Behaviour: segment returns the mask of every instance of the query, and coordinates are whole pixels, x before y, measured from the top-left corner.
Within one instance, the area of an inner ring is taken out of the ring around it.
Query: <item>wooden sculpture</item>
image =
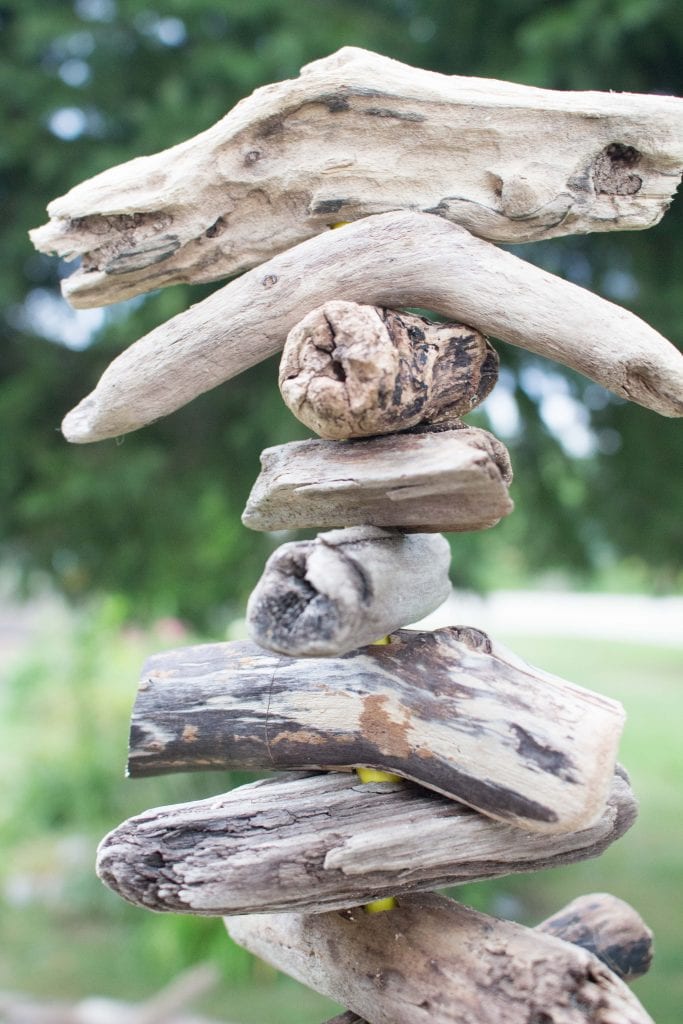
[[[667,416],[683,415],[683,356],[636,316],[493,245],[588,231],[648,227],[661,217],[683,172],[683,104],[678,98],[550,91],[419,71],[349,47],[302,70],[301,78],[260,89],[208,131],[168,151],[106,171],[50,205],[51,222],[32,234],[38,249],[84,257],[64,292],[79,307],[108,302],[177,281],[204,281],[248,271],[141,339],[112,362],[95,389],[63,421],[65,437],[78,443],[116,436],[154,421],[282,348],[279,382],[284,401],[321,438],[268,448],[242,520],[259,531],[325,527],[318,538],[284,544],[272,557],[248,604],[249,641],[194,647],[153,656],[144,667],[131,723],[130,775],[237,766],[288,772],[207,800],[153,809],[118,826],[99,846],[98,873],[123,898],[152,910],[223,916],[234,940],[349,1008],[334,1024],[646,1024],[651,1019],[623,983],[648,970],[652,935],[631,907],[604,894],[584,897],[534,929],[487,917],[426,890],[596,857],[634,822],[637,805],[616,755],[624,714],[620,704],[531,667],[473,626],[426,631],[405,629],[448,595],[449,546],[439,533],[490,528],[512,510],[510,458],[500,441],[460,419],[490,394],[499,363],[488,334],[571,367],[616,393]],[[449,319],[437,323],[404,307],[428,309]]]

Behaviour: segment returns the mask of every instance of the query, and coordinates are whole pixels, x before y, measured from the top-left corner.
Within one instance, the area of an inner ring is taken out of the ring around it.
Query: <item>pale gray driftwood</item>
[[[452,425],[486,398],[498,378],[498,355],[483,335],[465,325],[434,322],[419,315],[335,300],[313,311],[290,331],[283,351],[279,373],[279,384],[283,399],[294,415],[324,439],[341,439],[391,433],[411,428]]]
[[[487,916],[433,893],[398,897],[398,907],[388,912],[368,915],[361,910],[315,915],[291,914],[253,915],[224,919],[232,940],[301,982],[344,1005],[371,1024],[653,1024],[650,1017],[622,980],[589,951],[544,932]]]
[[[396,209],[430,210],[489,240],[515,242],[597,230],[646,228],[657,222],[668,207],[683,171],[683,102],[670,97],[588,92],[557,92],[491,80],[442,75],[409,67],[369,51],[349,47],[303,68],[299,78],[258,89],[212,128],[169,150],[113,167],[49,204],[50,223],[32,233],[34,244],[43,251],[83,257],[82,268],[66,283],[65,293],[75,306],[99,305],[178,281],[208,281],[236,273],[325,230],[332,223]]]
[[[579,897],[540,925],[545,932],[579,945],[598,956],[613,972],[626,981],[632,981],[644,975],[650,968],[653,955],[653,935],[637,911],[626,902],[606,893],[593,893]]]
[[[330,772],[323,775],[278,778],[254,783],[205,800],[152,809],[124,822],[101,841],[96,870],[104,883],[129,902],[147,909],[209,916],[282,911],[321,912],[355,907],[387,896],[549,868],[598,856],[633,824],[638,808],[625,776],[615,774],[603,815],[587,829],[553,836],[513,828],[409,782],[362,783],[351,773]],[[599,909],[575,909],[556,924],[594,946],[603,942],[607,927],[615,962],[623,912],[613,928],[614,913],[602,903]],[[619,953],[620,961],[634,962],[638,951]],[[643,935],[630,926],[629,940]]]
[[[567,365],[619,395],[669,416],[683,415],[683,355],[659,334],[633,314],[573,284],[548,273],[434,215],[402,212],[376,216],[309,240],[240,277],[141,338],[111,363],[93,393],[68,414],[62,426],[67,440],[78,442],[94,441],[127,433],[160,418],[281,349],[290,330],[307,312],[334,298],[392,308],[418,306]]]
[[[608,893],[582,895],[550,918],[540,923],[534,930],[548,934],[583,947],[596,956],[619,978],[626,981],[634,980],[650,968],[652,953],[652,933],[634,909],[623,901]],[[350,1010],[326,1022],[326,1024],[368,1024]],[[537,1020],[549,1022],[541,1016]]]
[[[315,527],[330,528],[369,524],[382,527],[397,527],[410,532],[462,532],[492,527],[514,507],[507,491],[512,475],[507,449],[487,431],[465,426],[440,432],[392,435],[341,442],[315,439],[276,446],[262,451],[261,472],[251,491],[241,521],[251,529],[266,531]]]
[[[613,774],[624,712],[618,703],[529,666],[476,629],[453,627],[430,632],[399,630],[387,646],[370,646],[338,658],[294,659],[270,654],[248,642],[210,644],[156,654],[145,664],[133,713],[128,768],[131,776],[216,768],[294,769],[372,767],[396,773],[526,830],[560,834],[589,826],[603,813]]]
[[[280,546],[268,559],[262,576],[251,595],[247,607],[247,624],[251,639],[262,647],[291,656],[337,656],[380,639],[398,628],[420,620],[443,603],[451,591],[449,572],[451,556],[449,543],[441,534],[408,534],[365,526],[320,533],[315,539],[292,542]]]

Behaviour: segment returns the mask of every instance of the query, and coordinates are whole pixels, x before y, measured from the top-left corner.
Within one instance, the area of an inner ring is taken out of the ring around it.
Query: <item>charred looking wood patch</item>
[[[596,194],[625,196],[634,195],[640,191],[643,181],[641,176],[633,172],[633,168],[638,167],[641,162],[641,155],[638,150],[631,146],[620,143],[611,143],[596,158],[593,169],[593,180]]]

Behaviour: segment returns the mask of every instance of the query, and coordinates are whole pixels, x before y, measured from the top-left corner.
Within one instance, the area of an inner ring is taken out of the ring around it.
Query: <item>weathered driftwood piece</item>
[[[507,449],[489,433],[471,426],[431,433],[391,435],[345,442],[314,440],[288,443],[263,450],[261,457],[262,470],[252,489],[241,521],[249,528],[266,531],[312,527],[331,528],[366,524],[383,527],[397,527],[412,532],[459,532],[490,528],[514,508],[507,489],[512,477]]]
[[[68,441],[92,442],[130,432],[169,413],[281,349],[288,333],[305,313],[334,298],[391,308],[419,306],[571,367],[617,394],[671,417],[683,414],[683,355],[652,328],[631,313],[567,281],[562,280],[433,215],[403,212],[379,215],[311,239],[238,278],[137,341],[111,363],[93,392],[68,414],[61,426]]]
[[[367,915],[361,910],[317,915],[277,914],[225,918],[226,927],[233,940],[303,983],[340,1003],[374,1024],[566,1024],[653,1024],[650,1017],[623,981],[587,950],[540,931],[487,916],[435,894],[399,896],[398,907],[390,912]]]
[[[626,902],[606,893],[594,893],[579,897],[539,926],[547,933],[577,944],[598,956],[613,972],[626,981],[632,981],[647,973],[651,965],[653,954],[653,934],[635,909]]]
[[[600,893],[581,896],[553,916],[536,926],[535,931],[553,935],[560,939],[583,947],[596,956],[622,980],[631,982],[648,970],[651,963],[652,949],[652,934],[635,910],[623,901],[609,894]],[[326,1022],[326,1024],[368,1024],[350,1010]],[[545,1020],[541,1015],[537,1020]]]
[[[462,805],[407,782],[363,784],[350,773],[330,773],[257,782],[205,800],[149,810],[121,824],[100,843],[97,868],[100,878],[123,898],[146,909],[212,916],[280,911],[321,912],[355,907],[386,896],[544,869],[596,857],[623,834],[635,820],[637,805],[624,775],[614,775],[605,811],[592,827],[555,836],[521,830],[483,816]],[[617,953],[624,912],[611,928],[611,910],[602,904],[599,909],[572,908],[572,916],[556,923],[593,949],[605,941],[607,927],[612,959],[645,962],[641,951]],[[629,940],[643,937],[629,926]]]
[[[288,335],[280,364],[279,383],[283,399],[294,415],[323,438],[340,439],[390,433],[416,427],[451,426],[485,399],[497,381],[499,360],[496,352],[481,333],[461,324],[442,324],[414,314],[334,300],[307,315]]]
[[[670,97],[588,92],[557,92],[491,80],[442,75],[409,67],[371,52],[349,47],[303,68],[300,77],[258,89],[212,128],[169,150],[119,165],[81,184],[48,206],[51,222],[32,233],[34,244],[43,251],[83,257],[82,267],[66,284],[65,293],[75,306],[99,305],[178,281],[208,281],[236,273],[325,230],[331,223],[395,209],[427,210],[462,224],[475,234],[497,241],[524,241],[573,233],[651,227],[666,211],[683,171],[683,102]]]
[[[451,556],[449,544],[441,534],[408,534],[363,526],[320,533],[315,539],[287,543],[278,548],[268,560],[262,576],[248,602],[247,623],[251,639],[262,647],[295,657],[340,655],[377,640],[400,627],[417,621],[440,606],[450,593],[449,569]]]
[[[204,645],[156,654],[145,664],[132,718],[129,775],[138,776],[174,771],[231,767],[273,769],[376,767],[409,778],[492,816],[531,831],[565,832],[589,826],[602,814],[612,778],[623,717],[622,705],[527,665],[479,631],[463,626],[428,632],[399,630],[387,646],[371,646],[338,658],[295,659],[269,654],[247,641]]]

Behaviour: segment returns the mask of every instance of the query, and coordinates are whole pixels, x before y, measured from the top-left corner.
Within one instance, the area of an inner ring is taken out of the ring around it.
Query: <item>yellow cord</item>
[[[330,225],[330,229],[336,229],[341,228],[348,225],[351,222],[344,221],[340,221],[334,223]]]

